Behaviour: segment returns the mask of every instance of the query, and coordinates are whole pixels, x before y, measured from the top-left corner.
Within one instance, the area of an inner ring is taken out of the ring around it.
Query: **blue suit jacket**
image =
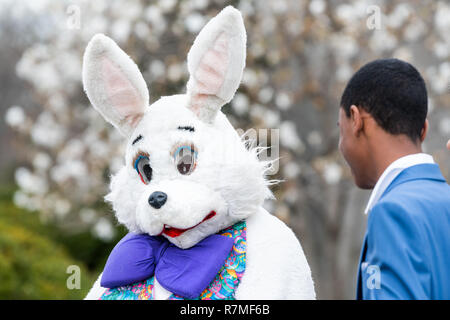
[[[400,173],[389,186],[369,214],[366,234],[361,253],[358,276],[357,293],[357,299],[450,299],[450,187],[445,181],[437,164],[422,164],[407,168]]]

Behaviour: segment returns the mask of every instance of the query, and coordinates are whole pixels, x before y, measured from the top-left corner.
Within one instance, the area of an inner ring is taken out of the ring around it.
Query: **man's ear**
[[[141,119],[149,102],[149,93],[145,82],[137,66],[126,53],[121,50],[113,40],[102,34],[97,34],[90,41],[85,51],[83,61],[83,83],[84,89],[90,101],[94,107],[107,121],[111,123],[125,136],[129,136]]]
[[[428,132],[429,124],[428,119],[426,119],[424,125],[424,126],[421,132],[420,138],[420,142],[423,142],[424,141],[426,137]]]
[[[447,149],[450,150],[450,138],[447,143]]]
[[[187,93],[189,97],[188,108],[192,110],[200,119],[206,122],[212,122],[220,108],[232,99],[240,83],[245,65],[246,51],[246,33],[242,17],[238,10],[228,5],[218,15],[209,21],[196,38],[193,45],[188,54],[188,69],[190,76],[187,86]]]
[[[360,109],[357,106],[353,105],[350,108],[350,117],[351,129],[353,133],[355,136],[359,136],[364,128],[364,123]]]

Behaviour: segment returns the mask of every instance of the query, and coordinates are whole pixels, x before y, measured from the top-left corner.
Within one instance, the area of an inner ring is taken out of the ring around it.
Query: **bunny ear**
[[[246,51],[246,33],[242,17],[239,11],[231,6],[228,6],[207,23],[195,40],[193,45],[188,54],[188,69],[190,76],[187,86],[187,93],[189,97],[188,107],[202,120],[206,122],[212,122],[220,108],[232,99],[240,83],[245,65]]]
[[[102,34],[96,34],[89,43],[84,54],[83,65],[83,81],[84,89],[89,99],[94,107],[106,120],[114,125],[124,136],[129,136],[142,117],[149,102],[149,93],[145,82],[137,66],[125,52],[121,50],[113,40]]]

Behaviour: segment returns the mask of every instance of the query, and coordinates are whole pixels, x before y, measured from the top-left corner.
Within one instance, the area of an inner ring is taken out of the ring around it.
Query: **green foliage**
[[[0,192],[0,299],[80,299],[84,297],[90,288],[94,280],[84,263],[71,257],[66,248],[59,243],[56,243],[52,237],[58,233],[52,226],[42,225],[36,212],[30,212],[19,209],[13,205],[8,196],[11,192],[7,192]],[[81,271],[81,288],[69,290],[66,283],[69,275],[66,268],[71,265],[78,265]]]
[[[57,229],[55,234],[52,237],[59,243],[64,246],[71,256],[76,259],[85,263],[89,270],[93,271],[95,273],[99,273],[102,271],[110,252],[113,248],[127,232],[123,226],[117,226],[116,235],[110,242],[103,241],[93,236],[91,232],[86,231],[68,234],[63,230]]]

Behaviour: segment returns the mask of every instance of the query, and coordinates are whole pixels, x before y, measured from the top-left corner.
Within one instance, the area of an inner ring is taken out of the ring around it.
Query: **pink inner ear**
[[[202,106],[202,102],[206,100],[207,96],[212,95],[217,95],[219,92],[224,82],[229,62],[228,51],[228,39],[224,33],[221,33],[214,43],[213,47],[206,51],[200,61],[197,68],[194,72],[195,83],[193,88],[193,99],[191,107],[196,111]]]
[[[111,62],[108,58],[104,57],[102,60],[102,76],[105,80],[105,91],[106,97],[111,105],[117,112],[121,118],[125,119],[130,125],[135,126],[142,116],[143,112],[143,102],[135,87],[131,83],[121,70]]]

